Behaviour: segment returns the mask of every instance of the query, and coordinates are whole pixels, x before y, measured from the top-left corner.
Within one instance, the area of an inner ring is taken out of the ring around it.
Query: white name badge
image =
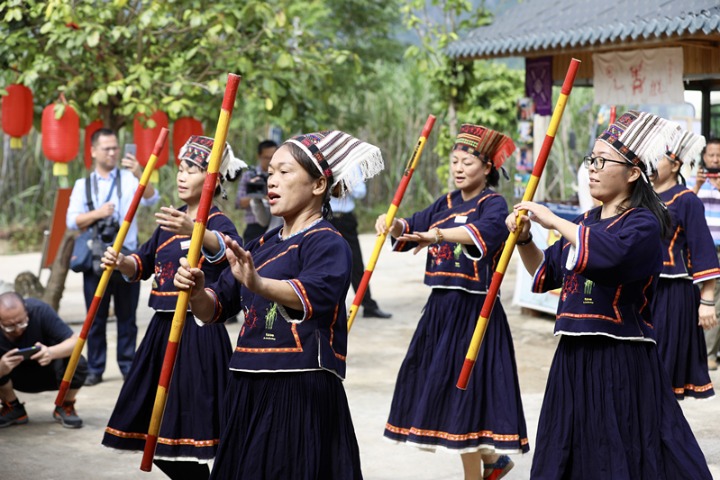
[[[190,246],[191,240],[185,240],[180,243],[180,246],[181,250],[188,250]]]
[[[464,224],[467,222],[467,216],[463,215],[461,215],[455,217],[455,223]]]

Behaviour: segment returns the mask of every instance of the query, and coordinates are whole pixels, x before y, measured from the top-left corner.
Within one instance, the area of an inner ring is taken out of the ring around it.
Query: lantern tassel
[[[22,138],[20,137],[11,137],[10,142],[10,148],[15,150],[22,149]]]

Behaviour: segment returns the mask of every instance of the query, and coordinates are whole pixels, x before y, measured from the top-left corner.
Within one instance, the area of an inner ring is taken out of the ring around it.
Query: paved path
[[[346,388],[360,446],[364,476],[368,480],[444,480],[463,478],[459,456],[442,452],[432,454],[404,445],[395,445],[383,439],[382,434],[390,404],[396,375],[429,292],[422,282],[424,255],[398,254],[384,250],[370,285],[373,295],[383,309],[395,314],[391,320],[365,319],[359,314],[350,336]],[[165,478],[155,467],[150,474],[139,471],[140,454],[120,454],[100,446],[103,431],[118,394],[122,381],[116,363],[110,361],[104,382],[96,386],[83,388],[78,395],[77,408],[85,423],[84,428],[77,430],[62,429],[51,417],[55,393],[20,394],[30,417],[29,424],[0,430],[0,477],[4,480],[22,480],[36,478],[47,480]],[[506,479],[528,479],[543,390],[556,342],[552,334],[552,317],[522,315],[518,307],[510,304],[514,287],[516,265],[512,262],[503,285],[503,299],[514,337],[523,399],[531,446],[530,454],[515,457],[516,468]],[[706,456],[714,476],[720,479],[720,401],[715,398],[703,401],[685,400],[682,406]],[[85,317],[81,275],[70,272],[65,291],[59,314],[78,331]],[[12,282],[16,274],[24,270],[37,271],[40,260],[39,253],[0,257],[0,280]],[[153,312],[146,306],[150,282],[144,282],[138,312],[140,335],[144,333]],[[366,260],[374,244],[374,235],[360,235]],[[115,324],[108,325],[109,353],[115,350]],[[228,326],[232,337],[237,338],[238,324]],[[716,385],[720,384],[720,372],[713,372],[712,377]],[[351,291],[347,304],[354,298]],[[46,282],[47,271],[41,279]]]

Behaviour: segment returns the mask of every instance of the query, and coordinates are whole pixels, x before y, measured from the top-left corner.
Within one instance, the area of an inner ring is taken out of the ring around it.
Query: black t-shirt
[[[6,352],[15,348],[24,348],[32,346],[39,342],[47,346],[51,346],[56,345],[69,338],[73,335],[73,331],[57,314],[49,305],[37,299],[29,298],[25,300],[25,304],[28,315],[28,325],[21,337],[18,338],[16,342],[12,342],[5,336],[4,332],[0,332],[0,356],[4,355]]]

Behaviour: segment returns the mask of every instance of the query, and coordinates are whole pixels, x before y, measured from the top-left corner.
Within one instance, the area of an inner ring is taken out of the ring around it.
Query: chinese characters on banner
[[[595,104],[627,105],[644,104],[672,104],[684,102],[683,69],[683,51],[681,47],[663,48],[593,54]]]

